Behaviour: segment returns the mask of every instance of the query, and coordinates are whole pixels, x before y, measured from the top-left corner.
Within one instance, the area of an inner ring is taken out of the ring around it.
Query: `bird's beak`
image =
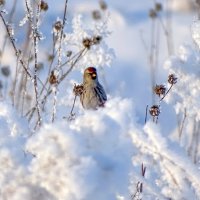
[[[96,79],[96,75],[97,77],[96,73],[92,73],[91,77],[92,75],[92,79]]]

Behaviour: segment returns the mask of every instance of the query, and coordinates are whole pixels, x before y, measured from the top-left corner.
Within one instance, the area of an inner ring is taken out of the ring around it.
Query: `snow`
[[[38,43],[38,63],[42,61],[44,68],[38,70],[38,77],[45,82],[48,71],[55,70],[56,78],[67,72],[84,47],[83,42],[85,38],[92,39],[97,36],[103,37],[100,43],[86,47],[82,58],[76,62],[66,79],[57,85],[48,83],[44,90],[49,88],[52,93],[56,93],[55,100],[51,93],[47,98],[46,104],[40,108],[42,127],[36,127],[37,120],[37,111],[31,117],[28,112],[35,104],[34,86],[30,80],[24,89],[24,73],[18,64],[16,80],[20,87],[16,86],[14,103],[12,99],[13,86],[15,78],[16,58],[13,53],[12,46],[8,43],[1,60],[0,69],[8,64],[11,71],[11,76],[5,77],[0,71],[0,77],[3,87],[0,92],[0,199],[23,200],[66,200],[116,200],[143,199],[148,200],[165,199],[183,200],[200,199],[200,138],[199,134],[200,120],[200,92],[199,88],[200,82],[199,56],[200,40],[199,30],[200,23],[197,17],[194,21],[195,10],[193,2],[185,0],[182,5],[178,0],[169,1],[170,5],[167,11],[159,12],[160,19],[151,20],[148,16],[148,11],[154,7],[154,2],[108,1],[108,10],[100,10],[101,20],[93,20],[90,13],[98,8],[98,2],[85,1],[69,2],[67,14],[67,22],[64,32],[64,38],[61,42],[61,48],[60,61],[68,63],[56,70],[57,60],[53,61],[50,69],[46,54],[50,55],[52,51],[52,36],[58,39],[59,34],[52,25],[63,18],[63,2],[59,0],[55,2],[48,2],[49,8],[48,12],[37,13],[42,18],[37,25],[37,31],[46,38]],[[105,106],[94,110],[84,110],[78,98],[75,103],[73,111],[70,116],[74,98],[73,85],[82,83],[82,74],[84,69],[89,66],[96,66],[101,84],[105,87],[108,98]],[[161,103],[157,97],[152,98],[152,88],[150,63],[152,26],[154,22],[158,44],[153,51],[157,52],[155,60],[155,83],[170,86],[167,80],[168,74],[174,74],[178,79]],[[22,30],[27,28],[28,18],[21,1],[16,8],[16,18],[13,23],[17,45],[23,49],[25,32],[21,34]],[[167,26],[167,12],[172,12],[172,34],[173,50],[171,55],[168,54],[165,35],[160,20]],[[145,124],[145,110],[147,105],[150,107],[157,102],[161,105],[161,111],[156,124],[152,119],[148,111]],[[34,72],[34,62],[30,62],[30,72]],[[52,123],[52,112],[56,109],[54,122]],[[5,8],[10,12],[11,6],[6,4]],[[42,105],[43,99],[40,95],[38,100]],[[68,57],[65,52],[69,51],[73,53]],[[4,40],[3,35],[0,41],[2,47]],[[161,1],[164,10],[166,1]],[[27,44],[27,55],[31,45]],[[142,185],[142,191],[138,189],[138,185]],[[41,90],[40,81],[37,90]],[[29,59],[24,54],[25,62]],[[1,22],[2,31],[5,28]],[[57,43],[54,51],[58,50]],[[145,174],[142,167],[146,168]],[[133,198],[137,192],[138,196]]]

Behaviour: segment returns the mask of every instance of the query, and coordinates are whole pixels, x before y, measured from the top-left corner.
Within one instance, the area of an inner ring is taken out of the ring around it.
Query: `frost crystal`
[[[19,22],[19,26],[22,26],[26,24],[28,20],[28,16],[27,15]]]

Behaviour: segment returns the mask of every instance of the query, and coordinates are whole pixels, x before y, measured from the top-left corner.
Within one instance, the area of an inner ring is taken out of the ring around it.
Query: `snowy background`
[[[37,27],[29,23],[28,17],[35,17],[34,3],[28,5],[33,11],[33,16],[28,16],[24,0],[16,0],[12,2],[7,0],[0,8],[4,18],[16,45],[23,53],[17,58],[7,35],[6,30],[1,17],[0,25],[1,29],[0,44],[1,49],[0,66],[1,71],[0,76],[0,199],[5,200],[114,200],[156,200],[200,200],[200,194],[200,92],[200,22],[198,18],[199,1],[175,0],[150,1],[110,0],[106,1],[107,9],[101,8],[98,0],[83,0],[69,1],[67,5],[67,18],[60,50],[58,50],[60,33],[55,30],[55,22],[63,19],[65,0],[47,1],[49,10],[40,12],[38,27],[38,31],[43,38],[37,44],[38,78],[38,91],[43,91],[38,104],[41,110],[41,127],[37,126],[38,116],[36,111],[32,112],[36,102],[33,81],[28,78],[20,63],[21,57],[24,61],[33,76],[34,72],[34,47],[31,29]],[[100,81],[104,87],[108,96],[108,100],[105,107],[94,111],[83,110],[78,98],[73,111],[75,115],[69,115],[74,101],[73,87],[75,83],[81,84],[83,70],[89,66],[95,66],[98,71]],[[66,73],[73,64],[81,51],[83,51],[81,58],[75,63],[71,71],[57,87],[47,82],[54,68],[59,77]],[[102,41],[88,49],[83,50],[83,38],[89,38],[101,35]],[[163,100],[153,92],[154,85],[162,85],[167,89],[171,88]],[[158,105],[161,112],[158,117],[150,115],[149,110],[152,105]],[[52,62],[53,46],[52,36],[58,37],[55,47],[55,58]],[[177,79],[177,83],[169,84],[168,77],[172,73]],[[42,90],[39,80],[44,83],[47,79],[46,89]],[[66,64],[59,68],[59,61]],[[44,98],[49,90],[51,94]]]

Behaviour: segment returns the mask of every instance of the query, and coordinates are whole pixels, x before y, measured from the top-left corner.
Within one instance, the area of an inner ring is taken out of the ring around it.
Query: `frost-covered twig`
[[[171,165],[170,169],[171,168],[174,168],[174,170],[169,172],[171,172],[170,176],[175,178],[175,176],[177,180],[177,172],[178,172],[180,178],[179,182],[176,181],[180,188],[183,188],[183,185],[180,185],[180,182],[186,180],[187,183],[191,183],[193,188],[196,192],[200,192],[199,190],[200,186],[199,178],[198,178],[200,174],[197,167],[189,161],[187,155],[181,154],[168,147],[166,142],[168,142],[154,129],[152,131],[150,127],[146,127],[146,132],[148,136],[136,135],[132,134],[134,144],[141,148],[142,151],[147,153],[148,155],[152,156],[153,159],[158,162],[158,166],[159,165],[162,167],[163,164]],[[181,173],[182,177],[180,177]],[[176,190],[176,188],[173,189]]]
[[[183,119],[179,128],[179,142],[181,139],[181,135],[182,137],[183,130],[185,123],[185,122],[187,115],[187,111],[185,107],[184,112],[184,114]]]
[[[21,54],[21,50],[17,48],[16,43],[15,45],[15,40],[11,34],[9,24],[7,24],[3,15],[3,11],[0,11],[0,16],[6,29],[6,31],[8,35],[10,41],[15,52],[15,54],[18,59],[24,70],[27,74],[30,79],[33,80],[33,78],[30,71],[27,67],[24,60],[23,59]],[[37,77],[38,80],[41,85],[44,86],[43,82],[38,78],[40,77]],[[46,86],[45,89],[46,91]]]
[[[136,185],[136,190],[134,194],[132,196],[131,194],[131,199],[134,200],[142,200],[143,185],[144,184],[140,181],[138,181]],[[142,162],[141,169],[141,173],[142,177],[145,177],[146,168],[143,164]]]
[[[164,95],[159,101],[160,104],[161,102],[164,98],[165,98],[172,88],[174,84],[171,84],[169,88]]]
[[[66,77],[71,71],[76,64],[87,52],[87,48],[83,48],[80,52],[80,53],[74,62],[73,61],[70,67],[67,71],[67,72],[64,73],[58,81],[58,84],[60,84]]]
[[[146,106],[145,117],[145,125],[147,121],[148,109],[148,105]]]
[[[63,73],[63,75],[58,81],[57,79],[58,83],[56,84],[60,85],[58,84],[62,84],[61,83],[71,71],[78,62],[87,52],[85,48],[77,55],[77,58],[71,63],[70,67],[64,75]],[[49,88],[44,96],[41,101],[41,106],[44,107],[47,99],[49,95],[51,95],[53,91],[52,88]],[[27,118],[28,116],[29,121],[31,120],[36,109],[36,105],[28,111],[25,115]]]
[[[0,11],[0,16],[6,29],[8,35],[11,43],[15,51],[16,56],[18,57],[21,64],[23,68],[29,77],[32,79],[32,75],[31,74],[27,68],[27,66],[26,66],[24,61],[22,60],[21,55],[21,51],[17,49],[16,45],[15,44],[14,39],[10,32],[9,26],[6,22],[3,16],[2,11]]]
[[[38,84],[37,80],[38,74],[37,76],[38,64],[38,41],[40,36],[39,35],[39,30],[38,32],[39,27],[39,23],[40,11],[41,13],[40,7],[41,1],[38,2],[36,15],[35,24],[34,23],[33,18],[33,14],[31,9],[28,4],[28,2],[29,1],[25,0],[27,12],[27,15],[31,25],[32,33],[33,37],[34,55],[34,62],[35,60],[34,69],[34,74],[33,78],[34,82],[34,87],[36,103],[36,108],[38,116],[37,126],[38,124],[40,127],[41,123],[42,119],[41,120],[40,108],[38,94]]]
[[[66,21],[67,8],[68,0],[66,0],[65,3],[64,12],[62,24],[60,35],[59,41],[58,54],[58,62],[56,67],[57,73],[57,77],[59,76],[60,68],[62,57],[62,46],[63,34]],[[52,118],[52,122],[54,122],[55,117],[56,113],[56,109],[57,97],[57,92],[58,82],[56,82],[54,86],[55,87],[54,90],[54,94],[53,107]]]
[[[10,12],[8,22],[9,24],[13,22],[12,21],[16,8],[16,6],[17,0],[15,0],[13,4],[12,8]],[[2,46],[1,52],[0,63],[1,65],[1,59],[3,56],[5,49],[8,37],[10,36],[6,35],[5,34],[5,38]]]
[[[69,121],[73,120],[73,119],[75,115],[75,113],[73,113],[74,108],[77,96],[76,94],[73,101],[73,104],[70,112],[70,114],[68,118]]]

